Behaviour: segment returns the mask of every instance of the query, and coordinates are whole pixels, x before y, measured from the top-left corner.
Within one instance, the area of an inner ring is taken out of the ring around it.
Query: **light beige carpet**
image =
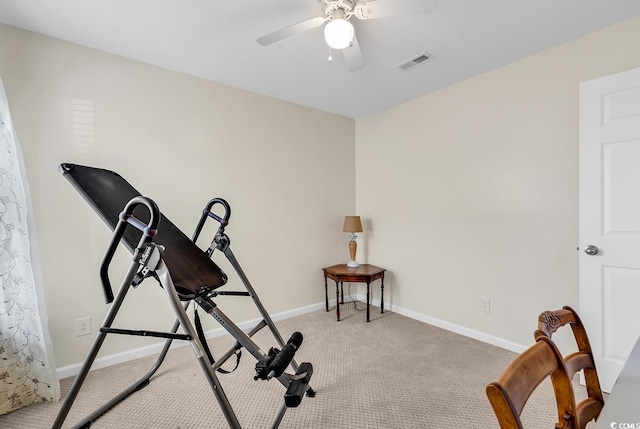
[[[364,311],[355,311],[353,303],[341,305],[342,321],[336,322],[334,310],[328,313],[322,310],[276,323],[285,340],[296,330],[304,334],[304,342],[296,357],[297,362],[311,361],[314,366],[312,385],[318,395],[314,398],[305,398],[299,407],[287,410],[280,428],[466,428],[499,428],[485,393],[486,384],[497,379],[516,354],[391,312],[379,313],[379,308],[372,307],[372,321],[366,324]],[[92,428],[225,428],[227,424],[190,348],[182,347],[171,351],[163,365],[147,387],[131,396],[92,424]],[[243,428],[269,428],[282,402],[285,388],[276,381],[253,381],[255,359],[245,352],[237,372],[219,377]],[[90,373],[65,423],[69,427],[143,375],[155,363],[155,357],[148,357]],[[51,427],[61,403],[36,404],[0,417],[0,428],[41,429]],[[553,428],[555,408],[551,386],[543,384],[527,405],[522,419],[531,428]],[[229,336],[209,341],[215,357],[225,350],[233,342]],[[276,344],[266,328],[253,338],[265,351]],[[63,399],[70,387],[72,379],[63,379],[61,384]]]

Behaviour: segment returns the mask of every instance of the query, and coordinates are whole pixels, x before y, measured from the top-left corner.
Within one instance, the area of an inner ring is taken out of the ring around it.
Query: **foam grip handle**
[[[296,374],[296,376],[305,375],[300,378],[293,380],[290,384],[284,396],[286,406],[290,408],[298,406],[301,402],[306,390],[307,390],[313,371],[312,363],[306,362],[300,365]]]
[[[295,349],[292,345],[288,344],[277,354],[276,354],[269,366],[269,377],[277,377],[281,376],[284,371],[294,357],[295,353]]]
[[[282,374],[293,359],[296,352],[302,343],[303,337],[300,332],[295,332],[290,338],[287,343],[280,352],[277,353],[269,366],[270,377],[280,377]]]
[[[303,335],[299,332],[294,332],[290,338],[287,342],[287,344],[291,344],[295,349],[296,350],[299,348],[303,341]]]

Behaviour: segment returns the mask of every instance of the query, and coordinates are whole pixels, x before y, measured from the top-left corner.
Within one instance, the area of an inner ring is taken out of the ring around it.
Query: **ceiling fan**
[[[331,49],[341,51],[349,70],[356,71],[364,68],[364,61],[354,29],[350,21],[352,17],[362,20],[382,18],[393,16],[411,14],[422,14],[432,12],[437,7],[437,0],[320,0],[322,16],[313,17],[277,30],[257,39],[258,44],[266,46],[303,32],[326,24],[324,30],[325,40]]]

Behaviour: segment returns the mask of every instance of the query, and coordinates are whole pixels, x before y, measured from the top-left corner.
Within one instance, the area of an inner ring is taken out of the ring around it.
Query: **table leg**
[[[384,275],[381,279],[381,313],[384,313]]]
[[[340,304],[344,304],[344,297],[343,282],[340,282],[341,298],[340,302],[342,303]]]
[[[366,313],[367,322],[371,321],[370,320],[370,311],[369,307],[370,303],[370,282],[367,282],[367,289],[366,298],[367,302]]]
[[[339,283],[338,281],[334,282],[336,283],[336,307],[337,321],[340,321],[340,296]]]
[[[330,311],[329,310],[328,293],[328,291],[327,278],[325,274],[324,280],[325,294],[325,304],[326,312]]]

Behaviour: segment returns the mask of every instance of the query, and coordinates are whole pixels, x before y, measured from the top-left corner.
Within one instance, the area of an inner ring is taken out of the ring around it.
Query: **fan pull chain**
[[[329,46],[329,53],[328,62],[332,62],[333,59],[331,54],[332,50]]]

